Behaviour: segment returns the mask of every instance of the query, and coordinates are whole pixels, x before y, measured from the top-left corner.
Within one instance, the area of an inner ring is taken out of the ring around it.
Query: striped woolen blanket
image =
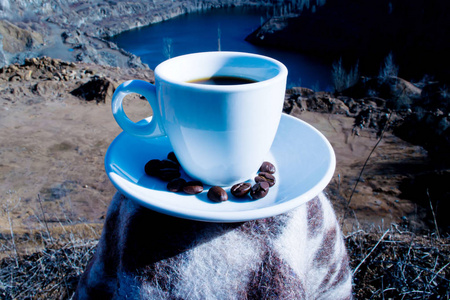
[[[161,214],[140,206],[117,192],[110,204],[103,231],[94,256],[80,279],[75,299],[334,299],[352,299],[352,280],[345,245],[331,203],[322,193],[305,204],[284,214],[264,219],[237,223],[209,223],[181,219]]]

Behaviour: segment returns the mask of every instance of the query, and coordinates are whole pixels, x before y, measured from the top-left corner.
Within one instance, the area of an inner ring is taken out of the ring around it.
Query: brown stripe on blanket
[[[329,262],[333,256],[335,251],[337,239],[337,232],[336,227],[331,227],[325,234],[320,247],[316,254],[314,258],[314,261],[315,265],[320,266],[325,266],[329,264]]]
[[[324,214],[321,202],[319,198],[315,196],[315,198],[307,202],[307,209],[308,231],[308,239],[311,239],[315,237],[323,230]]]
[[[297,276],[293,269],[274,253],[267,251],[264,256],[259,269],[251,275],[251,279],[247,287],[246,299],[305,299],[305,291],[302,282]]]
[[[348,257],[346,254],[342,259],[339,272],[335,278],[333,283],[332,286],[333,288],[341,284],[347,280],[348,276],[351,276],[349,266],[349,262]]]
[[[329,269],[326,275],[319,286],[318,291],[320,291],[325,292],[326,290],[327,285],[329,284],[332,277],[335,273],[336,271],[336,267],[337,263],[335,261],[329,268]]]

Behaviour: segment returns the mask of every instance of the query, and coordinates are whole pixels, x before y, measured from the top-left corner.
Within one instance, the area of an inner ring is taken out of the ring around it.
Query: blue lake
[[[213,9],[209,11],[186,14],[160,23],[124,32],[109,39],[114,42],[120,47],[140,57],[152,69],[167,58],[190,53],[208,51],[217,51],[220,47],[220,51],[237,51],[261,54],[275,58],[285,64],[289,70],[288,81],[288,87],[297,86],[312,88],[316,90],[331,90],[331,66],[325,65],[318,60],[295,52],[256,46],[245,41],[246,37],[260,26],[263,21],[267,19],[267,13],[265,9],[247,8],[227,8],[225,9]],[[166,49],[170,44],[170,52]]]

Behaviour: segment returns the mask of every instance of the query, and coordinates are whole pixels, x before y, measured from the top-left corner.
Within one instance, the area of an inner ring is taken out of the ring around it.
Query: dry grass
[[[9,233],[0,233],[0,299],[70,299],[73,295],[77,286],[79,278],[93,254],[99,238],[102,224],[90,224],[79,221],[75,222],[67,218],[57,224],[50,224],[47,220],[47,215],[44,210],[38,195],[41,212],[34,215],[36,229],[27,231],[15,231],[9,215],[19,203],[10,199],[20,199],[12,197],[8,199],[0,210],[0,216],[6,217],[9,222]]]
[[[74,242],[58,243],[51,244],[40,251],[30,255],[23,256],[18,259],[18,265],[16,265],[14,258],[5,258],[0,263],[0,299],[70,299],[76,288],[79,278],[93,253],[97,242],[92,240],[88,241],[83,241],[79,240]]]
[[[450,299],[450,238],[437,238],[434,234],[418,235],[408,231],[401,231],[398,226],[394,225],[385,232],[370,233],[362,231],[356,231],[346,237],[347,248],[351,257],[351,265],[354,277],[354,294],[356,299]]]

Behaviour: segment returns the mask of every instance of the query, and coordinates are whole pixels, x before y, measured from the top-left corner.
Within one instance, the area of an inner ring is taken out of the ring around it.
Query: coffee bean
[[[157,159],[153,159],[149,161],[148,161],[145,166],[145,173],[150,176],[158,176],[159,172],[161,168],[161,161]]]
[[[193,181],[187,182],[181,178],[180,167],[178,160],[173,152],[169,152],[166,159],[161,160],[157,159],[153,159],[147,162],[145,166],[145,173],[150,176],[154,176],[168,182],[167,189],[172,192],[178,192],[183,191],[188,194],[200,194],[203,190],[203,184],[199,181]],[[231,194],[236,197],[244,197],[249,193],[254,200],[265,197],[269,193],[269,188],[275,184],[275,178],[272,174],[276,171],[275,166],[271,163],[266,161],[260,166],[259,173],[255,178],[256,184],[252,186],[249,182],[244,182],[233,185],[230,190]],[[217,186],[213,186],[208,190],[207,197],[214,202],[223,202],[228,200],[228,195],[224,189]]]
[[[259,182],[252,186],[250,193],[251,197],[255,200],[260,199],[264,197],[268,194],[269,190],[269,183],[265,182]]]
[[[176,178],[172,180],[167,184],[167,189],[172,192],[179,192],[183,191],[183,186],[184,186],[186,182],[187,181],[181,178]]]
[[[197,194],[202,192],[203,190],[203,184],[199,181],[188,181],[183,187],[183,191],[188,194]]]
[[[265,172],[260,172],[254,179],[256,183],[261,182],[267,182],[271,188],[274,184],[275,185],[276,180],[274,176],[272,174]]]
[[[211,201],[216,202],[218,203],[223,202],[228,200],[228,196],[225,190],[222,188],[218,186],[214,186],[210,188],[207,194],[207,196]]]
[[[243,182],[233,185],[230,190],[230,191],[232,195],[239,198],[242,197],[246,196],[250,191],[251,187],[251,184],[247,182]]]
[[[168,168],[164,168],[160,169],[158,176],[161,180],[166,181],[170,181],[176,178],[179,178],[181,175],[180,171],[178,169]]]
[[[180,165],[178,160],[174,152],[170,152],[169,154],[168,152],[167,159],[168,159],[174,162],[179,165]]]
[[[263,162],[259,170],[261,172],[266,172],[272,174],[274,174],[276,172],[276,168],[275,167],[272,163],[266,161],[264,162]]]
[[[180,165],[173,161],[172,160],[164,159],[165,160],[161,160],[161,169],[164,168],[178,169],[177,170],[180,168]]]

